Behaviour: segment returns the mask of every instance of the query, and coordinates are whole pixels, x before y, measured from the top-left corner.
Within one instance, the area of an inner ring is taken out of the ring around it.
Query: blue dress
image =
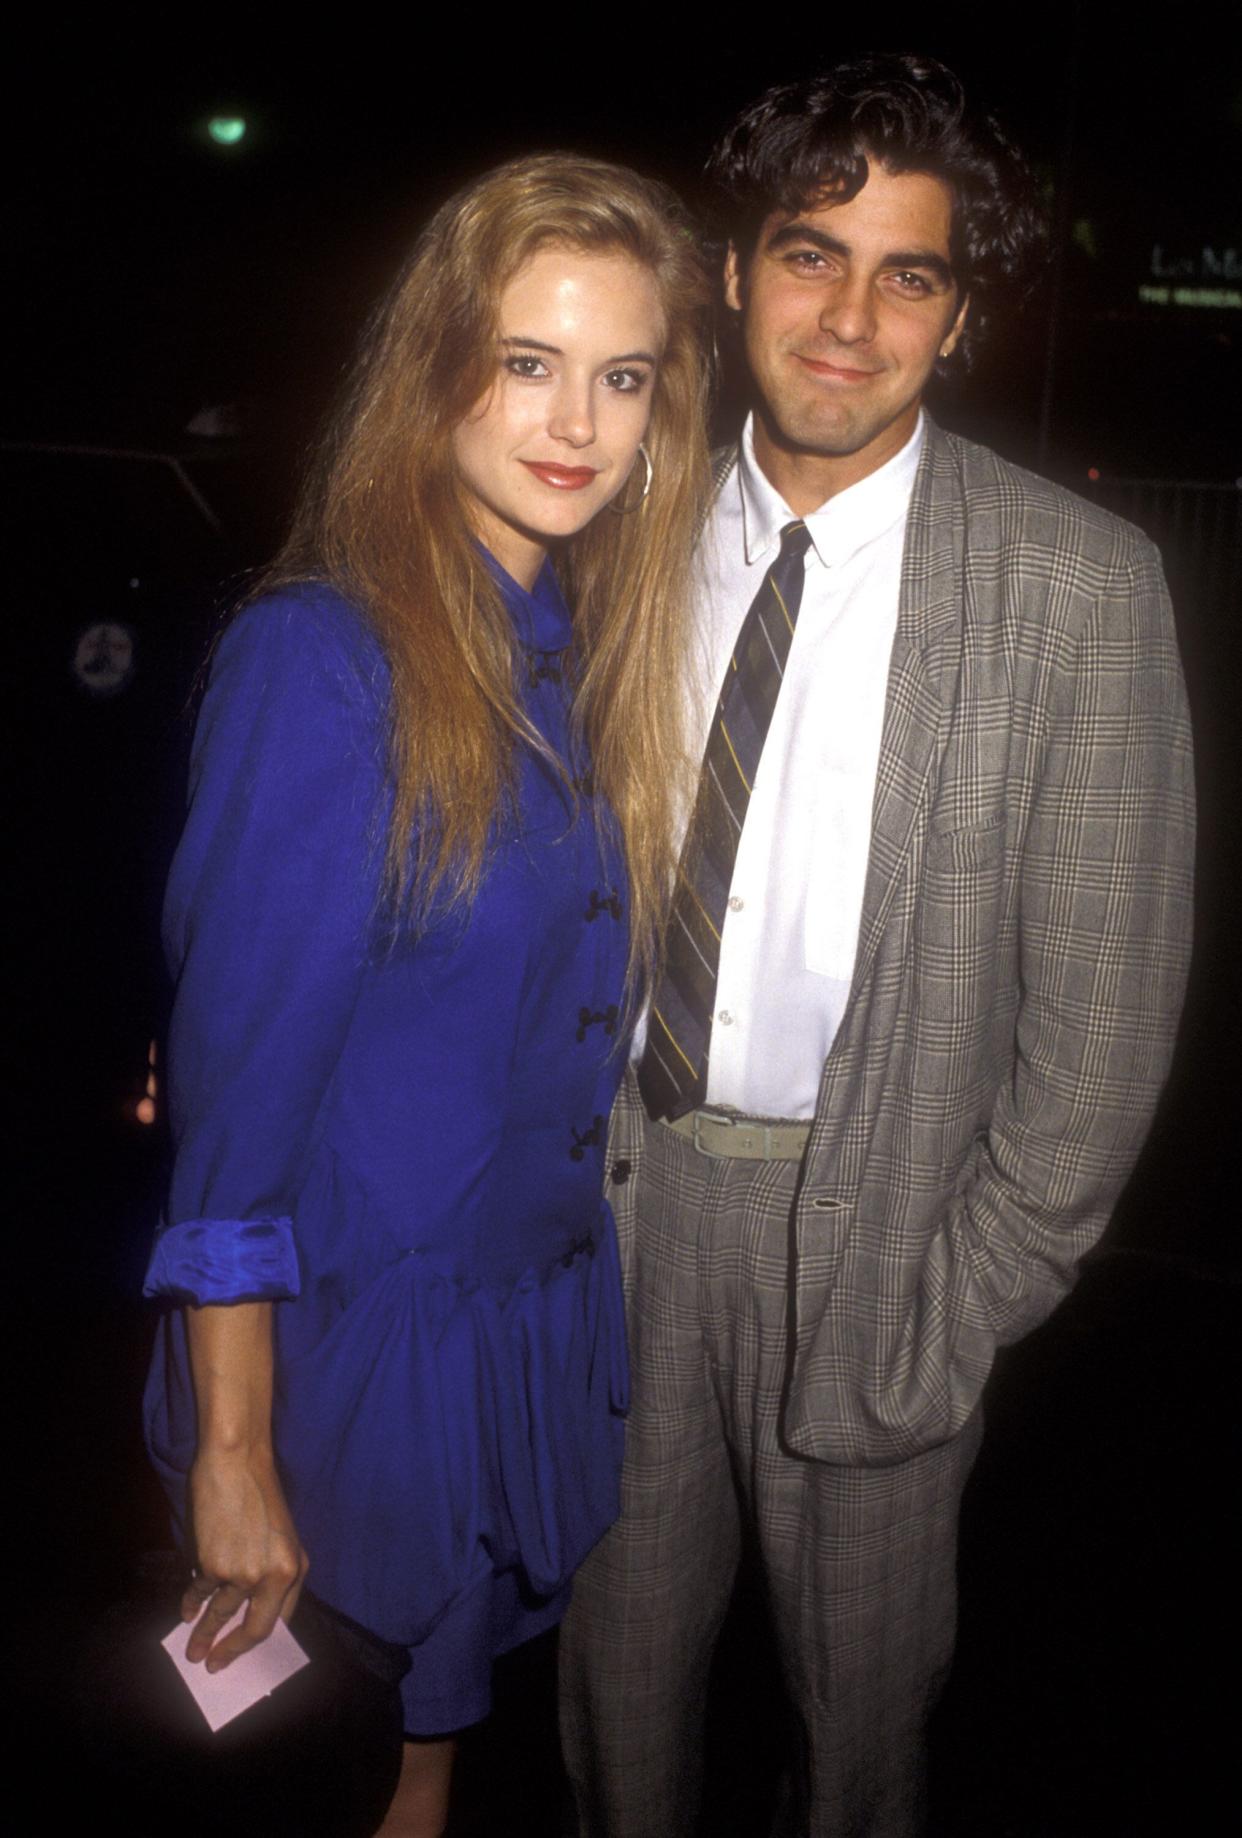
[[[605,1124],[623,1063],[617,1022],[627,944],[623,869],[612,822],[591,798],[589,766],[568,728],[570,621],[550,567],[529,594],[495,569],[516,630],[525,711],[576,782],[577,797],[532,748],[520,748],[514,815],[498,821],[485,881],[473,908],[411,938],[386,925],[378,901],[390,791],[385,765],[388,674],[376,641],[351,605],[326,586],[282,591],[241,614],[220,643],[196,732],[188,822],[170,875],[164,940],[178,982],[167,1066],[176,1155],[169,1209],[152,1254],[146,1292],[181,1302],[274,1301],[276,1454],[318,1596],[413,1654],[405,1690],[407,1730],[427,1734],[465,1726],[488,1712],[491,1658],[560,1618],[573,1571],[615,1516],[627,1382],[619,1270],[612,1215],[602,1195]],[[181,1312],[165,1312],[146,1396],[147,1443],[179,1516],[195,1444],[195,1417]]]

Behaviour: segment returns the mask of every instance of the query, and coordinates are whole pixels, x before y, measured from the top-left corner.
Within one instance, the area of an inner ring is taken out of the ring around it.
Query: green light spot
[[[1072,226],[1072,239],[1075,245],[1092,260],[1098,259],[1099,250],[1095,225],[1089,219],[1078,219]]]
[[[222,116],[212,118],[208,123],[208,134],[215,143],[221,146],[234,146],[241,142],[247,130],[247,124],[243,118]]]

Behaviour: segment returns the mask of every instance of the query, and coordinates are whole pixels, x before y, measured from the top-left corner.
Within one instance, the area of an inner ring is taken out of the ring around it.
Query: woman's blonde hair
[[[334,421],[267,583],[327,577],[366,612],[386,652],[392,675],[390,754],[394,799],[386,855],[386,891],[396,910],[414,917],[472,902],[483,878],[497,817],[514,792],[514,744],[543,747],[519,705],[511,623],[475,540],[452,450],[453,432],[497,377],[500,295],[526,261],[546,246],[632,258],[655,278],[666,324],[666,340],[657,365],[648,434],[652,484],[640,511],[601,515],[557,550],[555,559],[573,612],[577,666],[575,719],[592,755],[595,787],[615,812],[630,876],[631,967],[639,984],[651,975],[661,915],[673,875],[675,810],[683,791],[681,704],[691,553],[707,490],[706,279],[692,232],[673,193],[627,169],[589,158],[551,154],[511,160],[456,194],[430,221],[365,338],[344,408]],[[636,478],[621,497],[637,498]]]

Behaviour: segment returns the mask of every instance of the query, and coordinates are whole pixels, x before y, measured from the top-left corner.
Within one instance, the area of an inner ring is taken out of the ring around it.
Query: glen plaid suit
[[[757,1525],[789,1687],[809,1733],[812,1833],[885,1838],[918,1830],[921,1728],[952,1650],[957,1503],[978,1439],[977,1403],[996,1348],[1025,1334],[1056,1306],[1103,1227],[1142,1142],[1169,1062],[1190,944],[1193,813],[1188,721],[1167,597],[1154,548],[1129,525],[929,423],[907,527],[897,632],[890,668],[861,930],[849,1001],[823,1075],[803,1167],[710,1161],[643,1115],[630,1078],[613,1118],[613,1194],[630,1284],[636,1391],[623,1518],[582,1571],[564,1642],[565,1742],[588,1832],[669,1838],[689,1819],[705,1664],[736,1546],[734,1495]],[[699,1431],[677,1446],[686,1377],[699,1362],[705,1406],[726,1423],[727,1465],[703,1453]],[[694,1495],[692,1545],[678,1544],[679,1486]]]

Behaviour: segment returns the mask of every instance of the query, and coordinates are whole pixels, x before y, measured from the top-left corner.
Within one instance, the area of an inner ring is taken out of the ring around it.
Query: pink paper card
[[[278,1620],[269,1638],[240,1656],[222,1671],[209,1674],[204,1662],[190,1663],[186,1657],[186,1649],[195,1624],[179,1622],[161,1643],[188,1687],[212,1731],[216,1732],[310,1662],[282,1619]],[[245,1604],[220,1632],[219,1640],[242,1621]]]

